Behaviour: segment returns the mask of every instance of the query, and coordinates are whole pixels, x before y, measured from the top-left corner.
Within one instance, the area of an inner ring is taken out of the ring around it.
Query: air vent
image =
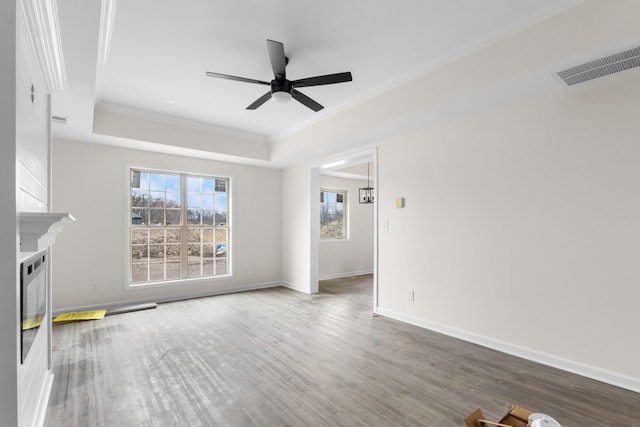
[[[557,75],[567,86],[572,86],[581,83],[635,68],[640,67],[640,47],[636,47],[628,50],[595,60],[558,72]]]

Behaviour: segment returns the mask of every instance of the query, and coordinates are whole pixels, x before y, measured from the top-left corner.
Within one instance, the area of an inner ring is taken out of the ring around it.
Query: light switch
[[[404,208],[405,206],[405,199],[403,198],[396,198],[395,202],[396,206],[396,208]]]

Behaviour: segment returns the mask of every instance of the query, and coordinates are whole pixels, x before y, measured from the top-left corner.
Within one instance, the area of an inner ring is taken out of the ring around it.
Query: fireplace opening
[[[36,337],[45,317],[47,304],[46,303],[46,249],[33,255],[21,263],[20,267],[21,289],[21,362],[24,363],[31,347]]]

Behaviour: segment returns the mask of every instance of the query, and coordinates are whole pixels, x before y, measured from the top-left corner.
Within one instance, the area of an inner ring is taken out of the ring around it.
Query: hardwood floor
[[[640,426],[640,394],[540,365],[386,318],[372,316],[372,276],[322,281],[319,294],[311,296],[278,288],[161,304],[156,309],[110,316],[100,321],[56,325],[53,329],[54,382],[45,426],[435,426],[464,426],[464,417],[480,406],[488,418],[497,419],[515,403],[550,415],[570,427],[609,426]]]

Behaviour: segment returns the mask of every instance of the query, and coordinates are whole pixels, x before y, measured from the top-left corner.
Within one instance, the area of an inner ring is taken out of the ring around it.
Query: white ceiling
[[[54,137],[140,148],[147,143],[99,134],[93,131],[94,112],[101,111],[171,123],[218,134],[239,136],[248,141],[269,144],[442,65],[577,4],[583,0],[361,0],[327,0],[320,2],[305,0],[245,0],[223,1],[198,0],[58,0],[58,10],[69,89],[53,95],[52,114],[67,118],[67,124],[53,126]],[[353,73],[353,82],[299,89],[326,107],[317,114],[296,102],[277,104],[271,100],[253,112],[244,108],[269,89],[265,86],[206,77],[205,72],[210,71],[269,81],[273,78],[266,46],[267,38],[283,41],[288,58],[287,77],[291,79],[348,71]],[[163,146],[160,150],[180,152],[180,140],[172,147]]]

